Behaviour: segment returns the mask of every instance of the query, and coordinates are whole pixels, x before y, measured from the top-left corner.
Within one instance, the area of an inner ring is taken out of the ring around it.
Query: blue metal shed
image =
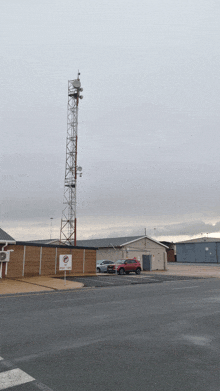
[[[176,261],[183,263],[220,263],[220,239],[216,238],[210,238],[204,237],[206,238],[201,238],[182,242],[176,243]]]

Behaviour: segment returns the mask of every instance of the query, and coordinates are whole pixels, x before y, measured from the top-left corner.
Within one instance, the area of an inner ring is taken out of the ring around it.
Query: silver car
[[[96,265],[96,269],[98,273],[103,272],[107,272],[107,266],[111,264],[114,264],[114,262],[109,260],[101,260],[97,261]]]

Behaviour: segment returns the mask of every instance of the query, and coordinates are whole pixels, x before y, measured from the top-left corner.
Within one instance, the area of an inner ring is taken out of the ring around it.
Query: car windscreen
[[[124,264],[125,260],[119,260],[115,262],[117,263],[115,264]]]

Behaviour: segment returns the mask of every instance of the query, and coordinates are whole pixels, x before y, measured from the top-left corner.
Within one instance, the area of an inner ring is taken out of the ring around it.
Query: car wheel
[[[142,274],[141,273],[141,269],[139,268],[137,268],[135,273],[138,275]]]
[[[97,268],[97,272],[100,273],[101,272],[100,268]]]
[[[125,273],[124,269],[122,267],[119,271],[119,274],[122,275]]]

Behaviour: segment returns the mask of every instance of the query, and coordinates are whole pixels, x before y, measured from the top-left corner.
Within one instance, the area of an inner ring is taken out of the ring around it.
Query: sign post
[[[59,270],[63,270],[64,272],[64,285],[66,285],[66,271],[68,270],[72,270],[72,255],[68,254],[66,255],[60,255],[59,258]]]

